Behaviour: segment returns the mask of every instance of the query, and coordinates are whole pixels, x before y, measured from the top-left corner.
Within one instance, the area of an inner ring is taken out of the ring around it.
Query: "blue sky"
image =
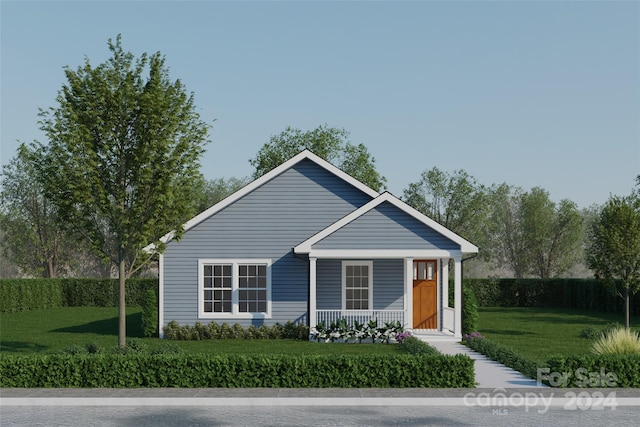
[[[179,79],[193,92],[202,118],[213,123],[210,146],[202,160],[204,176],[210,178],[251,175],[249,160],[271,136],[291,126],[307,130],[322,124],[348,129],[351,142],[365,144],[377,161],[378,170],[387,177],[389,190],[397,196],[424,171],[435,166],[450,173],[462,168],[486,185],[503,182],[529,189],[537,185],[549,191],[553,201],[568,198],[582,207],[605,202],[610,194],[628,194],[640,169],[640,2],[190,2],[4,1],[0,1],[1,29],[1,102],[0,161],[4,164],[14,156],[19,141],[44,140],[37,123],[37,109],[55,106],[55,95],[65,81],[63,67],[77,68],[87,56],[94,66],[108,58],[107,40],[121,34],[124,48],[135,53],[162,51],[172,78]]]

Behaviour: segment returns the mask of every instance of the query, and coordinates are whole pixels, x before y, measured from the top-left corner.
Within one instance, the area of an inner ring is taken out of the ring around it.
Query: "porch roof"
[[[440,224],[406,204],[388,192],[384,192],[363,206],[357,209],[293,248],[295,253],[318,257],[343,257],[356,258],[409,257],[454,257],[478,252],[478,248],[474,245]]]

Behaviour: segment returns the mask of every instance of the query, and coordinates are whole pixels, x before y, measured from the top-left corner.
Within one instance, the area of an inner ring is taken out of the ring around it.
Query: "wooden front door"
[[[437,260],[416,260],[413,264],[413,328],[420,329],[438,329],[437,314]]]

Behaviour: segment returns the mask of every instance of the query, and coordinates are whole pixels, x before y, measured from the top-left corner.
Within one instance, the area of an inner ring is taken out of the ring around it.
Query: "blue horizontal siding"
[[[164,257],[164,323],[175,320],[181,324],[193,324],[197,321],[208,322],[208,319],[198,319],[197,270],[198,259],[213,258],[264,258],[272,260],[272,318],[265,320],[266,324],[305,320],[308,308],[308,262],[292,256],[292,248],[347,214],[370,201],[371,197],[309,160],[303,160],[289,169],[187,231],[180,241],[171,241],[167,246]],[[248,325],[256,322],[231,318],[215,320],[220,323],[224,321]]]
[[[453,250],[460,249],[459,245],[390,203],[384,202],[378,206],[313,245],[313,249],[438,249]]]

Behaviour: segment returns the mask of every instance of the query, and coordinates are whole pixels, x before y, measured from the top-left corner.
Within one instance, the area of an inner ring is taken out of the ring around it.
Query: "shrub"
[[[112,350],[114,354],[127,355],[138,355],[143,354],[147,352],[147,345],[141,340],[136,338],[126,339],[126,344],[125,348],[116,347]]]
[[[225,322],[220,325],[213,321],[205,325],[197,321],[194,326],[186,325],[180,325],[175,321],[170,321],[163,329],[165,339],[172,340],[198,340],[221,339],[284,339],[309,340],[309,329],[306,325],[298,324],[289,321],[284,325],[277,323],[270,327],[264,324],[258,327],[251,325],[246,329],[239,324],[230,325]]]
[[[611,322],[606,325],[601,329],[599,330],[591,326],[589,326],[583,329],[580,334],[580,337],[590,339],[597,339],[602,337],[608,334],[614,330],[623,327],[620,323],[615,322]]]
[[[551,358],[548,362],[548,371],[553,374],[551,385],[562,387],[604,387],[640,388],[640,355],[586,355],[557,357]],[[546,383],[550,383],[547,379]]]
[[[539,367],[537,362],[522,355],[508,347],[485,338],[478,334],[478,336],[463,339],[462,343],[472,349],[488,357],[488,358],[503,364],[506,366],[518,371],[531,378],[537,378],[538,370]]]
[[[597,354],[602,355],[640,355],[640,338],[637,333],[625,328],[617,328],[603,335],[593,344],[592,351]]]
[[[386,322],[383,326],[379,325],[377,319],[371,319],[367,324],[362,324],[357,321],[350,325],[345,319],[339,319],[338,321],[332,322],[327,326],[323,321],[310,330],[310,338],[319,341],[330,342],[341,341],[346,342],[353,341],[359,343],[364,339],[369,339],[374,343],[377,341],[387,343],[405,330],[399,321]]]
[[[18,312],[36,309],[51,308],[63,306],[62,293],[62,281],[58,279],[2,279],[0,282],[0,312]]]
[[[149,337],[157,337],[158,333],[158,324],[159,320],[158,315],[158,303],[155,290],[149,288],[146,292],[146,296],[143,307],[142,316],[142,328],[144,336]]]
[[[481,340],[486,338],[479,332],[470,332],[472,333],[463,335],[463,340],[462,340],[464,344],[470,343],[475,340]]]
[[[405,331],[397,334],[395,338],[397,342],[401,344],[405,339],[412,337],[412,333],[409,331]]]
[[[62,354],[73,355],[83,354],[87,354],[88,353],[86,347],[79,345],[75,344],[65,348],[62,350]]]
[[[478,304],[474,293],[472,289],[468,286],[463,288],[463,302],[462,311],[463,315],[462,328],[462,334],[469,334],[477,330],[478,324]]]
[[[0,312],[17,312],[37,309],[70,306],[91,306],[116,307],[118,303],[118,279],[86,279],[64,278],[62,279],[0,279]],[[143,306],[147,289],[157,289],[158,283],[157,279],[127,279],[126,298],[128,306]]]
[[[6,356],[0,359],[0,387],[99,387],[122,388],[157,387],[233,387],[308,388],[435,387],[439,388],[462,387],[473,387],[475,378],[472,358],[462,355],[449,356],[409,355],[306,355],[302,356],[286,355],[256,356],[192,354],[186,353],[177,355],[161,354],[152,356],[148,354],[55,355]]]
[[[588,326],[581,331],[579,336],[582,338],[593,339],[599,338],[601,335],[601,331],[592,326]]]
[[[436,348],[414,336],[410,336],[403,339],[401,343],[402,349],[407,353],[413,355],[427,355],[436,356],[441,354]]]
[[[91,342],[85,345],[86,352],[89,354],[97,354],[102,353],[103,350],[101,346],[96,343]]]
[[[177,345],[177,344],[169,342],[163,341],[158,347],[150,352],[150,355],[154,356],[161,355],[169,355],[167,354],[173,355],[182,353],[182,348]]]
[[[575,279],[563,278],[541,279],[476,279],[466,278],[464,282],[464,287],[472,287],[480,307],[558,307],[589,310],[604,312],[624,313],[623,299],[618,297],[611,287],[602,282],[595,279]],[[640,315],[640,292],[631,297],[631,315]]]

